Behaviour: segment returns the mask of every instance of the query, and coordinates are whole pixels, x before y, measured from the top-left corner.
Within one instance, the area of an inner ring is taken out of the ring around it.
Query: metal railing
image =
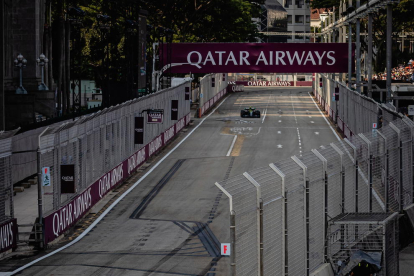
[[[308,275],[322,264],[334,261],[328,255],[328,242],[333,218],[341,215],[345,218],[356,213],[377,213],[388,214],[401,211],[414,202],[413,197],[413,145],[414,123],[406,117],[388,123],[378,130],[365,132],[306,153],[302,157],[294,156],[290,159],[270,164],[268,167],[259,168],[215,184],[230,198],[230,210],[235,219],[235,240],[232,251],[235,252],[235,276],[267,275]],[[382,248],[385,261],[398,263],[398,254],[393,246]],[[364,240],[368,245],[348,249],[352,250],[369,248],[369,240]],[[398,244],[398,235],[391,234],[393,244]],[[263,217],[261,218],[261,201],[263,206]],[[263,246],[264,254],[260,251]],[[390,273],[382,275],[396,275]]]

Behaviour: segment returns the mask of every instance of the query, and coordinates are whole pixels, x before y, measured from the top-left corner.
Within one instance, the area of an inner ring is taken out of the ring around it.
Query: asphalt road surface
[[[245,92],[230,95],[220,107],[180,146],[170,155],[108,214],[89,234],[76,244],[25,269],[19,275],[43,276],[48,275],[122,275],[155,276],[178,275],[228,275],[228,264],[229,258],[221,257],[216,245],[220,242],[229,242],[229,205],[225,195],[221,197],[214,183],[233,176],[238,175],[253,168],[266,166],[270,163],[309,151],[338,140],[308,94],[309,88],[267,88],[250,88]],[[240,110],[251,105],[262,112],[261,119],[246,119],[240,117]],[[202,119],[195,119],[193,127],[200,123]]]

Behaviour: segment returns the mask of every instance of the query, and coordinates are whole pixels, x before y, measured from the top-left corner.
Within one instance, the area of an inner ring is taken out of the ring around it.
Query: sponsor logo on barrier
[[[164,145],[163,144],[162,136],[161,135],[159,136],[149,144],[149,156],[151,156]]]
[[[16,241],[17,233],[17,224],[16,219],[13,219],[1,225],[0,226],[0,252],[4,252],[12,248],[15,248],[17,240]]]
[[[173,125],[172,127],[165,131],[164,134],[164,143],[167,143],[175,134],[175,130]]]
[[[144,162],[145,162],[146,158],[146,147],[145,147],[141,149],[129,158],[128,159],[128,175]]]
[[[184,118],[182,119],[181,120],[177,122],[176,127],[176,132],[179,132],[185,125],[185,120]]]
[[[52,224],[53,230],[53,234],[57,237],[63,233],[67,228],[84,214],[88,210],[92,207],[92,203],[91,188],[89,188],[79,196],[73,201],[53,214],[53,220]]]
[[[99,180],[99,195],[101,199],[109,190],[110,190],[123,179],[123,165],[121,164],[115,168]]]

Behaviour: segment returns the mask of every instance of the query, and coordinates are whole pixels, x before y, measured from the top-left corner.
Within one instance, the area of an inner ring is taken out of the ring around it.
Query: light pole
[[[19,54],[15,60],[14,61],[15,67],[19,67],[20,71],[20,85],[16,90],[16,94],[27,94],[27,92],[24,88],[22,82],[22,71],[25,66],[26,68],[27,62],[26,58],[25,60],[22,54]]]
[[[48,90],[49,90],[45,83],[44,82],[44,67],[49,61],[43,53],[42,53],[38,59],[36,60],[38,65],[39,66],[41,67],[41,71],[42,75],[41,83],[38,87],[38,90],[43,90],[41,91]]]

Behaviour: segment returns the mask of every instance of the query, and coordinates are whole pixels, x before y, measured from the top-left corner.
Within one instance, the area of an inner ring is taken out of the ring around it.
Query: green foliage
[[[148,10],[147,23],[155,27],[161,26],[174,31],[173,42],[238,42],[255,41],[259,34],[256,26],[251,19],[260,15],[260,6],[265,0],[151,0],[144,1],[128,0],[52,0],[52,17],[55,25],[59,18],[64,18],[67,11],[71,6],[78,6],[87,13],[83,19],[82,27],[78,27],[77,32],[81,34],[81,38],[72,49],[77,48],[73,56],[80,66],[79,72],[84,77],[95,79],[99,83],[106,78],[104,67],[110,67],[111,79],[121,81],[125,76],[130,58],[128,54],[131,46],[137,48],[137,41],[127,30],[125,20],[133,20],[138,21],[139,10]],[[100,27],[97,16],[103,14],[111,16],[109,24],[110,28],[107,32]],[[156,40],[157,33],[154,28],[149,35],[150,43]],[[146,48],[151,52],[151,45]]]

